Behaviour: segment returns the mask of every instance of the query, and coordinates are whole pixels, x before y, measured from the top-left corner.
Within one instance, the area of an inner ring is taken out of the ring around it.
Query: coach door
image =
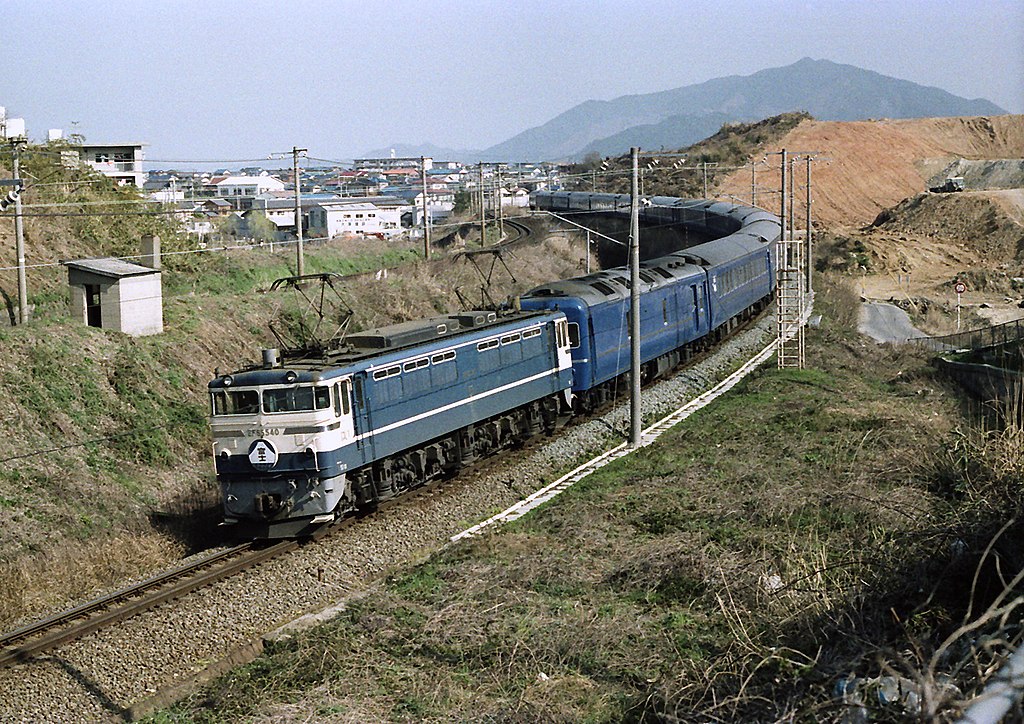
[[[704,282],[699,285],[691,285],[693,320],[694,328],[698,333],[702,332],[704,328],[702,324],[704,317],[704,303],[703,294]]]

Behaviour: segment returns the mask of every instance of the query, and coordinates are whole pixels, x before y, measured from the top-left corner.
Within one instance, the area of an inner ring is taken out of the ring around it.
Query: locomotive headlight
[[[222,382],[225,387],[230,387],[233,383],[233,379],[231,375],[226,375],[222,378]]]
[[[297,379],[297,374],[293,370],[289,370],[284,377],[285,382],[289,384],[294,383]]]

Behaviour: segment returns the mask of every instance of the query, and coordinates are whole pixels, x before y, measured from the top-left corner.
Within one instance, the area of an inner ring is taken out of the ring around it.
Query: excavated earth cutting
[[[773,146],[764,149],[768,167],[757,171],[758,201],[777,209],[780,178],[777,153],[783,149],[799,155],[795,169],[795,228],[806,228],[805,201],[806,163],[800,153],[815,152],[812,168],[813,225],[821,233],[818,260],[821,268],[845,270],[855,275],[865,300],[892,300],[919,311],[936,308],[942,312],[922,321],[930,333],[947,332],[955,320],[955,280],[963,280],[969,288],[959,301],[977,324],[996,323],[1024,316],[1020,306],[1024,289],[1024,115],[986,117],[909,119],[854,122],[804,121]],[[740,169],[724,180],[723,191],[742,199],[750,199],[750,171]],[[948,176],[963,176],[966,190],[958,193],[930,193],[929,186]]]

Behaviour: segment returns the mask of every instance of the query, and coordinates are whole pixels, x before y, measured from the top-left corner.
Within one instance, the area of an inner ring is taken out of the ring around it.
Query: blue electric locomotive
[[[223,492],[225,523],[237,523],[245,536],[266,537],[301,535],[347,511],[395,496],[409,487],[451,472],[468,462],[553,427],[568,414],[572,372],[565,315],[557,312],[514,312],[503,316],[486,310],[406,323],[350,335],[344,348],[323,359],[279,362],[269,353],[264,366],[217,377],[209,383],[215,468]]]

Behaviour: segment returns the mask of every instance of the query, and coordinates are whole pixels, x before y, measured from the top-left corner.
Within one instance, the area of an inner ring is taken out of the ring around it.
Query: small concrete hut
[[[72,318],[94,327],[116,330],[134,336],[158,334],[163,331],[162,308],[162,283],[160,270],[128,262],[117,258],[109,257],[66,261],[62,263],[68,268]]]

